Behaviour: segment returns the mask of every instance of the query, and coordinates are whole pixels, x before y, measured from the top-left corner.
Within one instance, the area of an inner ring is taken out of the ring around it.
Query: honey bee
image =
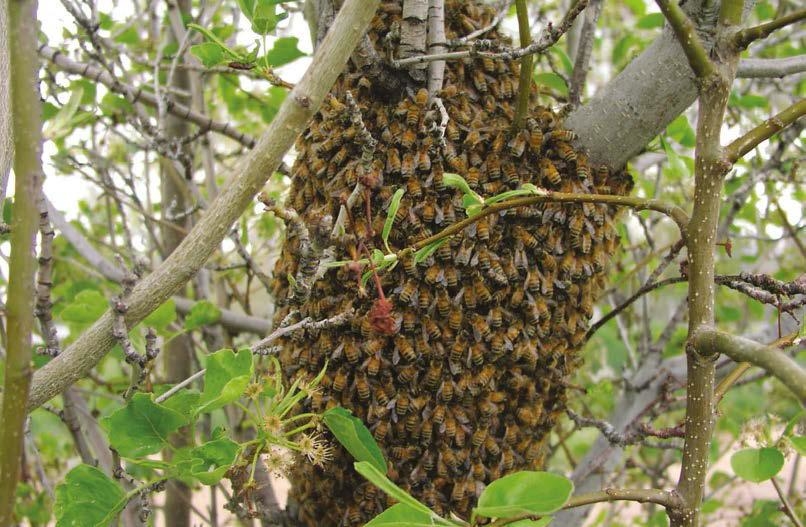
[[[368,400],[370,396],[370,387],[365,374],[361,371],[356,377],[356,390],[361,400]]]
[[[395,337],[396,350],[400,355],[400,356],[409,362],[414,362],[417,357],[414,348],[409,340],[405,336],[399,335]]]
[[[571,237],[571,241],[570,242],[572,247],[576,248],[580,248],[580,237],[582,229],[584,225],[584,217],[580,215],[575,215],[569,220],[568,225],[569,233]]]
[[[523,302],[525,294],[523,289],[519,288],[515,288],[512,295],[510,300],[510,304],[514,307],[519,307]]]
[[[483,93],[487,93],[488,87],[485,74],[480,69],[474,69],[472,75],[472,81],[474,86],[478,92]]]
[[[430,421],[425,421],[422,426],[420,432],[420,444],[426,447],[428,447],[431,443],[432,436],[433,432],[433,425]]]
[[[456,363],[460,362],[463,355],[467,348],[467,343],[464,338],[460,334],[454,342],[451,349],[449,356],[449,361]]]
[[[432,183],[436,191],[440,192],[445,190],[444,179],[444,168],[441,162],[437,162],[432,164]]]
[[[397,446],[390,449],[390,453],[391,457],[400,461],[408,461],[416,459],[419,455],[420,452],[418,448],[413,446],[405,447]]]
[[[347,375],[343,369],[340,369],[335,372],[331,389],[336,392],[341,392],[345,387],[347,383]]]
[[[500,463],[501,467],[504,471],[508,471],[512,469],[514,465],[514,454],[511,448],[506,448],[502,450],[501,457],[501,461]]]
[[[482,365],[484,361],[484,356],[485,348],[484,344],[480,342],[475,342],[470,348],[470,358],[472,362],[478,366]]]
[[[462,427],[458,427],[455,434],[454,438],[453,438],[455,446],[461,449],[465,447],[467,437],[466,430]]]
[[[492,58],[488,57],[482,57],[481,60],[484,70],[490,73],[495,73],[497,69],[495,62]]]
[[[414,158],[413,154],[411,152],[407,152],[403,154],[400,171],[401,174],[404,178],[408,178],[407,181],[412,181],[415,167]]]
[[[437,291],[437,311],[442,318],[447,318],[451,311],[451,300],[447,292],[444,288],[440,287]]]
[[[406,415],[409,409],[411,400],[408,394],[404,392],[400,392],[397,397],[395,404],[395,411],[398,416],[402,416]]]
[[[469,168],[465,179],[469,185],[473,188],[477,188],[479,184],[480,170],[476,167]]]
[[[348,523],[356,525],[363,522],[363,515],[360,509],[356,505],[348,506],[345,512],[345,518],[350,522]]]
[[[516,239],[523,243],[525,247],[531,250],[536,250],[539,246],[539,241],[531,233],[521,226],[517,225],[514,229],[514,235]]]
[[[465,499],[465,492],[466,488],[463,481],[456,481],[453,486],[451,493],[451,499],[453,503],[458,503]]]
[[[344,354],[350,364],[355,364],[358,362],[360,354],[360,350],[354,341],[349,340],[344,343]]]
[[[463,316],[461,306],[455,305],[451,309],[448,319],[448,324],[450,328],[455,331],[459,330],[462,324]]]
[[[501,451],[500,447],[492,436],[487,436],[484,442],[484,448],[490,456],[496,457],[500,455]]]
[[[573,149],[568,143],[560,142],[555,145],[555,149],[560,158],[568,163],[573,162],[577,160],[577,154]]]
[[[418,199],[422,197],[422,187],[420,181],[414,177],[410,177],[406,182],[406,188],[409,195],[413,198]]]
[[[478,388],[484,388],[488,386],[491,382],[493,378],[495,372],[495,368],[492,364],[487,364],[479,371],[474,380],[475,384]]]
[[[450,84],[445,86],[439,93],[441,98],[446,99],[454,97],[458,94],[459,90],[458,86],[454,84]]]
[[[431,414],[432,422],[436,425],[441,425],[445,422],[445,418],[447,413],[447,408],[445,404],[440,403],[435,406],[432,416]]]
[[[452,260],[453,256],[450,244],[444,242],[437,250],[435,254],[437,259],[444,262]]]
[[[453,382],[449,379],[444,379],[441,386],[439,390],[440,398],[443,402],[448,403],[453,399],[454,393],[454,387]]]
[[[456,436],[457,426],[457,421],[452,415],[448,415],[445,419],[444,426],[440,427],[441,431],[447,438],[452,439]]]
[[[505,183],[512,185],[517,184],[520,180],[519,176],[514,164],[510,162],[504,162],[501,166],[504,179]]]
[[[476,233],[479,239],[483,241],[489,241],[490,237],[490,225],[488,217],[485,216],[476,222]]]
[[[488,432],[486,426],[479,426],[474,432],[471,437],[471,443],[473,447],[477,448],[481,447],[484,442],[487,438]]]
[[[509,152],[515,157],[520,157],[523,155],[526,145],[526,138],[520,131],[509,141],[508,145]]]
[[[474,279],[474,283],[473,285],[477,299],[481,304],[488,304],[492,301],[492,296],[483,279],[478,277]]]
[[[381,387],[377,387],[374,391],[375,398],[379,405],[386,407],[390,400],[389,395]]]
[[[396,148],[390,147],[387,151],[387,161],[386,168],[387,172],[392,173],[401,173],[401,160],[399,152]]]
[[[557,142],[572,142],[577,139],[577,134],[570,130],[559,129],[555,129],[548,134],[547,137],[550,141]]]
[[[435,263],[430,266],[425,272],[424,277],[426,283],[433,286],[435,284],[440,281],[440,277],[442,273],[441,266]]]
[[[440,338],[441,334],[441,330],[438,324],[429,317],[424,319],[423,324],[428,338],[435,341]]]
[[[401,290],[399,294],[399,300],[404,304],[409,304],[418,290],[416,281],[413,279],[408,279]]]
[[[487,171],[487,176],[491,179],[496,179],[500,178],[501,174],[501,164],[500,160],[496,154],[490,153],[486,159]]]
[[[408,333],[412,333],[416,330],[417,324],[417,315],[414,311],[410,310],[405,310],[403,313],[402,323],[401,326],[404,332]]]
[[[443,369],[442,361],[438,359],[432,359],[430,363],[423,382],[425,387],[429,390],[433,391],[437,386],[442,374],[442,367]]]
[[[410,149],[416,140],[416,131],[410,128],[406,128],[400,136],[399,144],[406,149]]]
[[[517,420],[527,427],[533,427],[537,425],[542,412],[539,405],[536,405],[530,408],[528,407],[521,407],[517,409],[516,414]]]
[[[378,442],[383,443],[388,435],[391,427],[388,421],[380,420],[373,431],[373,435]]]
[[[468,286],[463,287],[463,298],[465,306],[472,311],[476,309],[477,304],[477,300],[475,290],[472,286],[466,285]]]
[[[417,274],[416,263],[414,256],[412,252],[407,252],[402,255],[400,259],[403,266],[405,272],[410,276],[414,276]]]
[[[457,143],[460,141],[461,135],[461,131],[455,121],[450,120],[446,128],[446,135],[451,142]]]
[[[586,154],[582,153],[577,153],[576,165],[576,169],[577,177],[582,180],[589,180],[591,175],[591,171],[588,162],[588,158]]]
[[[561,177],[559,173],[554,165],[549,159],[544,157],[540,159],[540,165],[541,173],[542,177],[552,184],[555,185],[559,185],[561,182]]]
[[[504,77],[501,81],[500,86],[501,84],[501,93],[504,98],[509,99],[513,97],[515,92],[515,88],[514,81],[509,78]]]
[[[453,170],[461,174],[466,174],[467,170],[466,162],[464,158],[457,153],[450,143],[447,143],[445,149],[445,159]]]
[[[376,377],[380,369],[381,363],[381,359],[376,355],[372,355],[367,361],[367,374],[372,377]]]
[[[399,374],[399,379],[404,383],[408,384],[412,383],[415,379],[417,375],[417,368],[412,365],[407,365],[400,369]]]
[[[431,295],[429,290],[425,288],[420,288],[418,296],[418,307],[422,310],[427,310],[431,303]]]
[[[427,172],[431,170],[432,163],[427,146],[419,150],[417,154],[417,169],[423,172]]]
[[[424,109],[427,105],[429,100],[429,96],[427,88],[420,88],[417,92],[414,97],[414,101],[419,108]]]
[[[540,442],[536,441],[532,441],[526,451],[524,457],[527,463],[531,464],[539,460],[541,456],[541,446]]]
[[[417,431],[420,421],[418,413],[409,413],[406,419],[405,424],[405,429],[413,438]]]
[[[453,266],[446,266],[443,270],[444,277],[448,286],[454,289],[458,284],[458,273],[457,269]]]
[[[474,129],[475,130],[470,130],[467,134],[463,143],[468,149],[472,149],[482,141],[481,135],[479,131]]]
[[[609,168],[605,165],[601,165],[597,167],[595,174],[595,186],[598,187],[603,188],[607,186],[607,181],[610,176],[610,172]],[[609,193],[608,191],[602,190],[601,193]]]
[[[579,247],[580,251],[584,254],[589,254],[591,250],[592,244],[591,235],[587,232],[583,232],[579,241]]]

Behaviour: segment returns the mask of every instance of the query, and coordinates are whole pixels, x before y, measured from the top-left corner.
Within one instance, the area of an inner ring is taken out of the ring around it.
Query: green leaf
[[[405,193],[405,188],[399,188],[394,194],[390,203],[382,232],[382,239],[388,252],[392,252],[388,245],[388,238],[391,232],[392,227],[403,196]]]
[[[464,194],[474,194],[474,192],[469,186],[466,180],[461,176],[457,174],[453,173],[444,173],[443,178],[444,185],[449,187],[458,189]]]
[[[191,468],[191,475],[205,485],[213,485],[217,484],[236,459],[240,448],[239,444],[230,440],[222,429],[218,429],[212,435],[216,438],[193,449],[190,456],[193,460]]]
[[[621,64],[629,58],[628,54],[633,47],[640,47],[640,39],[630,34],[628,34],[617,42],[613,48],[612,57],[613,63],[617,65]]]
[[[564,72],[568,75],[571,75],[573,72],[573,63],[570,58],[563,49],[558,46],[552,46],[549,50],[550,53],[554,55],[559,59],[562,64]]]
[[[73,301],[62,310],[61,317],[64,321],[82,324],[92,323],[100,317],[108,308],[108,302],[104,296],[96,290],[92,289],[88,289],[80,292],[76,295]]]
[[[295,37],[283,37],[276,40],[271,50],[267,51],[265,58],[269,65],[273,67],[278,67],[289,63],[306,54],[298,49],[298,45],[299,39]]]
[[[781,469],[784,463],[784,457],[780,450],[776,448],[763,448],[755,449],[749,448],[734,453],[731,458],[731,465],[736,475],[746,480],[758,483],[769,479],[776,475]]]
[[[446,237],[431,243],[420,249],[415,253],[414,257],[415,263],[420,263],[428,259],[440,246],[448,241],[448,237]]]
[[[546,86],[556,91],[562,95],[568,95],[568,88],[563,78],[556,74],[551,72],[545,73],[538,73],[534,75],[534,81],[540,86]]]
[[[108,527],[112,521],[125,506],[127,502],[126,495],[122,489],[99,469],[85,464],[80,464],[66,474],[64,482],[60,483],[55,489],[55,500],[54,509],[57,527]]]
[[[690,176],[690,172],[683,158],[665,141],[661,138],[661,143],[667,156],[667,160],[668,162],[664,170],[664,175],[675,181],[680,181]]]
[[[690,125],[687,117],[683,114],[681,114],[672,121],[667,127],[666,131],[667,135],[682,145],[688,147],[695,147],[696,134]]]
[[[128,25],[121,31],[114,36],[114,41],[121,44],[125,44],[131,46],[138,44],[140,41],[140,37],[137,31],[137,27],[134,25]]]
[[[793,447],[800,456],[806,456],[806,436],[793,436],[788,438]]]
[[[376,466],[369,462],[365,461],[361,461],[354,463],[355,470],[388,495],[399,502],[425,514],[436,516],[427,506],[421,503],[391,481]]]
[[[249,349],[240,349],[237,354],[229,349],[222,349],[212,354],[207,358],[204,379],[204,387],[196,413],[209,412],[237,400],[243,393],[249,384],[253,371],[252,355]]]
[[[278,22],[286,18],[288,14],[284,12],[276,13],[276,4],[278,3],[271,0],[257,0],[254,5],[251,18],[252,24],[252,30],[259,35],[267,35],[275,29]]]
[[[133,111],[133,107],[130,102],[123,97],[117,94],[108,91],[102,98],[99,104],[99,107],[104,115],[109,116],[123,115]]]
[[[84,89],[78,85],[71,93],[67,103],[59,109],[58,113],[49,121],[47,126],[43,132],[45,139],[54,140],[68,135],[72,130],[72,121],[77,112],[84,93]]]
[[[403,503],[398,503],[389,508],[366,524],[365,527],[433,527],[434,521],[432,514],[429,514]]]
[[[142,393],[136,393],[126,405],[101,421],[107,432],[111,446],[120,453],[122,457],[134,458],[159,452],[167,444],[169,435],[182,426],[188,423],[188,417],[154,402],[150,394]]]
[[[665,16],[661,13],[650,13],[640,18],[635,25],[638,29],[647,29],[662,28],[665,22]]]
[[[642,16],[646,11],[646,3],[642,0],[625,0],[624,3],[630,10],[634,15],[638,16]]]
[[[542,515],[549,514],[561,508],[568,500],[573,490],[573,483],[565,477],[547,472],[522,471],[515,473],[492,482],[483,492],[478,501],[478,505],[474,510],[474,514],[494,518],[504,518],[527,514]]]
[[[196,303],[186,316],[184,326],[188,332],[203,326],[215,323],[220,319],[221,313],[220,309],[211,302],[205,300]]]
[[[148,327],[152,327],[158,330],[163,330],[170,324],[176,320],[176,309],[173,299],[169,299],[150,314],[143,320],[143,324]]]
[[[380,449],[372,435],[361,420],[356,417],[347,409],[340,407],[335,407],[323,413],[323,419],[326,425],[340,443],[357,461],[369,463],[378,470],[385,473],[387,469],[387,464]]]
[[[209,68],[220,64],[228,60],[227,54],[221,46],[215,42],[202,42],[202,43],[191,46],[190,51],[204,66]]]

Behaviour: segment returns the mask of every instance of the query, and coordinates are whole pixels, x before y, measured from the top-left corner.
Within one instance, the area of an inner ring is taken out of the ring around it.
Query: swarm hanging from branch
[[[286,277],[299,273],[298,239],[289,237],[274,273],[278,322],[294,309],[317,320],[354,308],[353,325],[330,330],[298,332],[283,342],[280,357],[286,375],[314,377],[328,363],[321,390],[302,411],[344,406],[367,423],[390,461],[389,477],[439,512],[466,515],[485,485],[509,472],[541,467],[550,430],[565,407],[567,377],[577,365],[595,298],[602,287],[606,263],[616,248],[615,210],[606,204],[585,203],[526,206],[482,218],[420,263],[406,257],[395,269],[378,271],[377,285],[362,286],[361,274],[370,270],[351,263],[329,271],[312,287],[308,301],[300,306],[284,303],[294,289]],[[336,260],[357,260],[377,249],[385,252],[381,234],[393,193],[406,189],[388,243],[395,252],[440,231],[464,216],[460,194],[443,183],[446,171],[460,174],[481,196],[491,196],[527,183],[563,192],[624,194],[633,184],[627,175],[589,166],[585,154],[571,147],[572,133],[563,129],[552,110],[531,104],[524,129],[512,132],[519,67],[514,60],[469,59],[446,62],[444,88],[436,94],[449,116],[443,134],[441,111],[430,103],[426,84],[412,84],[406,71],[399,73],[412,88],[394,98],[379,97],[371,80],[355,69],[345,72],[299,142],[289,203],[315,233],[340,215],[344,225],[333,240]],[[300,521],[308,525],[361,525],[389,505],[384,495],[353,472],[350,455],[340,451],[326,470],[298,463],[291,476]],[[445,1],[446,38],[451,41],[489,25],[497,15],[492,9],[467,2]],[[373,23],[369,37],[382,57],[392,29],[399,26],[402,14],[400,2],[385,2]],[[368,164],[362,162],[364,128],[377,141]],[[379,305],[394,324],[377,324]],[[348,101],[352,98],[361,113],[360,126]],[[493,29],[484,38],[506,43]]]

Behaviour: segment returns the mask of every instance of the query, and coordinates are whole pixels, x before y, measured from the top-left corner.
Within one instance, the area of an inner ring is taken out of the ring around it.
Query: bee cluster
[[[615,209],[604,204],[543,204],[486,216],[443,245],[423,263],[405,257],[395,269],[379,272],[381,286],[394,304],[395,330],[391,336],[377,332],[366,315],[375,299],[374,289],[361,296],[360,271],[348,264],[315,283],[309,300],[299,308],[303,317],[326,318],[352,308],[357,312],[352,326],[295,333],[283,343],[280,360],[289,377],[313,376],[329,363],[321,388],[306,404],[305,411],[322,411],[338,404],[350,409],[368,425],[390,462],[389,477],[438,512],[466,514],[486,484],[512,471],[540,468],[550,429],[565,407],[567,375],[579,364],[577,352],[585,336],[594,301],[603,284],[605,264],[616,248]],[[452,224],[464,216],[459,193],[444,185],[444,172],[460,173],[481,196],[489,196],[527,183],[562,192],[626,194],[632,185],[628,175],[589,165],[585,154],[573,149],[573,132],[564,130],[552,110],[534,105],[522,131],[512,132],[518,71],[515,61],[471,59],[447,63],[445,87],[439,95],[450,117],[442,139],[438,133],[439,113],[430,107],[425,89],[402,95],[395,101],[381,100],[373,94],[371,82],[355,71],[344,74],[298,144],[289,204],[313,227],[325,216],[335,217],[360,178],[369,189],[370,208],[360,199],[337,243],[338,259],[357,259],[382,246],[381,232],[394,191],[406,188],[388,243],[398,251]],[[350,454],[341,452],[326,471],[301,462],[292,470],[292,496],[299,508],[299,520],[308,525],[360,525],[390,505],[384,495],[353,472]],[[449,40],[490,24],[495,13],[488,7],[450,0],[446,4],[446,30]],[[378,142],[371,160],[362,162],[362,146],[344,101],[348,90],[357,102],[366,128]],[[275,272],[275,296],[279,301],[289,295],[287,277],[296,273],[295,238],[289,238]],[[375,19],[371,35],[380,48],[388,31],[400,18],[400,2],[386,2]],[[283,319],[293,307],[279,306],[276,321]],[[485,37],[504,41],[494,29]]]

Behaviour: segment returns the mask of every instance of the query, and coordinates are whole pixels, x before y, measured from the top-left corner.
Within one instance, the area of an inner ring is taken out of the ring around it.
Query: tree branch
[[[46,46],[40,46],[39,55],[50,61],[65,72],[76,74],[107,86],[110,90],[123,96],[132,104],[139,102],[156,108],[161,103],[155,95],[143,89],[125,85],[120,81],[114,78],[106,71],[94,65],[76,62],[70,59],[59,50]],[[204,131],[208,130],[216,132],[228,137],[252,149],[256,143],[255,139],[247,134],[238,131],[228,123],[218,122],[207,116],[167,98],[164,103],[167,112],[196,124]]]
[[[806,19],[806,8],[804,8],[780,17],[769,22],[737,31],[733,37],[732,42],[738,50],[744,50],[753,42],[767,37],[774,31]]]
[[[42,186],[42,121],[38,82],[38,63],[36,59],[37,29],[36,18],[37,0],[7,2],[9,27],[8,46],[4,51],[9,62],[13,141],[15,154],[13,164],[15,179],[13,220],[11,226],[11,250],[6,304],[7,340],[0,436],[0,526],[14,525],[15,517],[16,489],[23,460],[23,443],[27,404],[32,372],[32,335],[34,316],[36,258],[35,251],[39,215],[38,204]]]
[[[735,162],[761,143],[799,119],[806,114],[806,99],[801,99],[778,114],[765,121],[760,125],[746,133],[729,144],[725,149],[725,154],[727,158],[731,163]]]
[[[347,0],[341,10],[306,73],[285,101],[274,119],[253,150],[248,153],[240,166],[240,171],[234,175],[181,244],[156,270],[137,285],[128,299],[127,324],[131,327],[140,321],[168,298],[195,274],[229,231],[231,225],[248,205],[280,163],[283,156],[314,113],[338,76],[375,13],[379,0]],[[29,409],[36,408],[87,373],[115,345],[111,330],[114,313],[108,311],[58,357],[35,373]]]
[[[715,69],[702,42],[697,34],[696,27],[675,0],[657,0],[657,4],[674,31],[687,57],[689,64],[697,77],[702,79],[714,73]]]
[[[800,367],[797,362],[776,347],[768,346],[737,336],[717,330],[703,328],[694,335],[692,343],[700,353],[713,354],[725,354],[737,362],[748,362],[763,369],[777,378],[795,394],[800,400],[802,405],[806,405],[806,370]]]
[[[674,508],[680,506],[681,502],[680,498],[672,492],[655,489],[606,489],[602,491],[572,496],[562,509],[568,509],[602,502],[625,501],[635,501],[641,503],[654,503],[669,508]]]
[[[124,271],[104,257],[78,230],[65,219],[61,212],[56,209],[50,201],[46,198],[49,217],[53,224],[82,257],[88,261],[92,267],[109,280],[119,283],[123,281],[125,275]],[[262,318],[248,315],[220,307],[221,317],[218,322],[230,331],[235,332],[247,332],[259,335],[265,335],[271,328],[270,322]],[[178,311],[183,314],[187,314],[197,302],[193,300],[178,296],[172,296]]]
[[[456,222],[445,229],[435,234],[417,242],[410,247],[415,251],[443,238],[456,234],[485,216],[508,209],[526,206],[530,206],[540,203],[603,203],[618,206],[624,206],[632,208],[637,211],[644,210],[653,210],[667,215],[676,223],[684,239],[687,230],[688,216],[680,207],[655,199],[605,194],[583,194],[565,193],[543,190],[540,195],[512,199],[501,201],[485,207],[478,214]]]
[[[806,71],[806,55],[798,55],[790,57],[767,59],[758,59],[750,58],[741,60],[737,72],[737,77],[742,78],[780,78],[790,75],[800,73]]]

